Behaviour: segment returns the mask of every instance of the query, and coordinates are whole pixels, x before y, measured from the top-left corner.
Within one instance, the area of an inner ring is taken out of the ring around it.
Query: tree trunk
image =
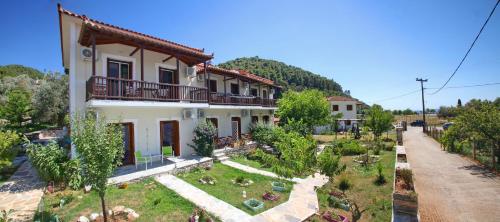
[[[494,146],[492,146],[491,151],[491,156],[492,168],[495,172],[496,170],[496,162],[495,157],[496,159],[495,153],[496,147]]]
[[[103,213],[104,222],[107,222],[107,214],[105,205],[104,194],[100,195],[102,194],[98,195],[100,196],[102,209]]]
[[[473,140],[472,144],[473,152],[473,159],[476,160],[476,144]]]

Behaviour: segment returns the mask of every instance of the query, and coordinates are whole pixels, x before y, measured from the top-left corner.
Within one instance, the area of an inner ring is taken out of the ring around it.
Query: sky
[[[421,109],[420,84],[415,78],[426,78],[425,88],[439,88],[452,73],[469,47],[497,0],[445,0],[393,1],[385,0],[275,1],[262,0],[244,1],[235,0],[191,1],[139,1],[100,1],[96,0],[76,1],[30,1],[1,1],[0,24],[2,28],[0,56],[0,65],[20,64],[46,71],[62,71],[58,18],[56,4],[60,3],[66,9],[101,21],[198,48],[215,53],[214,64],[240,57],[258,56],[262,58],[278,60],[313,72],[334,80],[350,91],[352,96],[370,104],[377,103],[388,109]],[[460,86],[500,82],[500,9],[497,9],[469,56],[448,86]],[[429,95],[434,89],[425,89],[426,108],[437,108],[442,105],[455,105],[459,97],[464,103],[473,98],[492,100],[500,96],[500,84],[483,87],[445,89],[434,95]],[[412,92],[408,96],[397,97]]]

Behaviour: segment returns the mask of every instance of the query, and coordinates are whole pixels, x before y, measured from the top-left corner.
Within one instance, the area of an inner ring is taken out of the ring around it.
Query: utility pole
[[[425,110],[424,95],[424,91],[423,82],[427,82],[428,80],[429,79],[416,78],[416,81],[419,81],[421,84],[421,95],[423,111],[423,131],[425,134],[426,130],[426,121]]]

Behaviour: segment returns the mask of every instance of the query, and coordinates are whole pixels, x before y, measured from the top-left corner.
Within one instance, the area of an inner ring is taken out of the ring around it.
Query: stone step
[[[225,156],[218,158],[217,159],[222,162],[223,161],[229,160],[229,157]]]
[[[227,155],[224,153],[214,153],[214,155],[213,156],[217,158],[217,157],[221,157]]]
[[[225,150],[223,149],[215,149],[213,152],[214,156],[216,154],[222,153],[225,153]]]

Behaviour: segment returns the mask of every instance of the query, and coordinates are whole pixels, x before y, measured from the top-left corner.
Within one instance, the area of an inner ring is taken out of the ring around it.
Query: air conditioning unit
[[[201,109],[198,109],[198,118],[205,118],[205,110]]]
[[[193,110],[191,109],[183,109],[182,112],[183,119],[188,119],[193,118]]]
[[[87,61],[92,61],[92,49],[90,48],[82,47],[80,51],[80,56],[82,60]],[[97,62],[99,58],[98,56],[98,52],[96,49],[96,60]]]
[[[199,82],[203,82],[205,80],[204,75],[205,74],[197,74],[196,77],[197,75],[197,79]]]
[[[249,111],[244,109],[245,110],[241,110],[241,116],[244,117],[249,115]]]
[[[186,67],[186,77],[196,77],[196,71],[195,67]]]

